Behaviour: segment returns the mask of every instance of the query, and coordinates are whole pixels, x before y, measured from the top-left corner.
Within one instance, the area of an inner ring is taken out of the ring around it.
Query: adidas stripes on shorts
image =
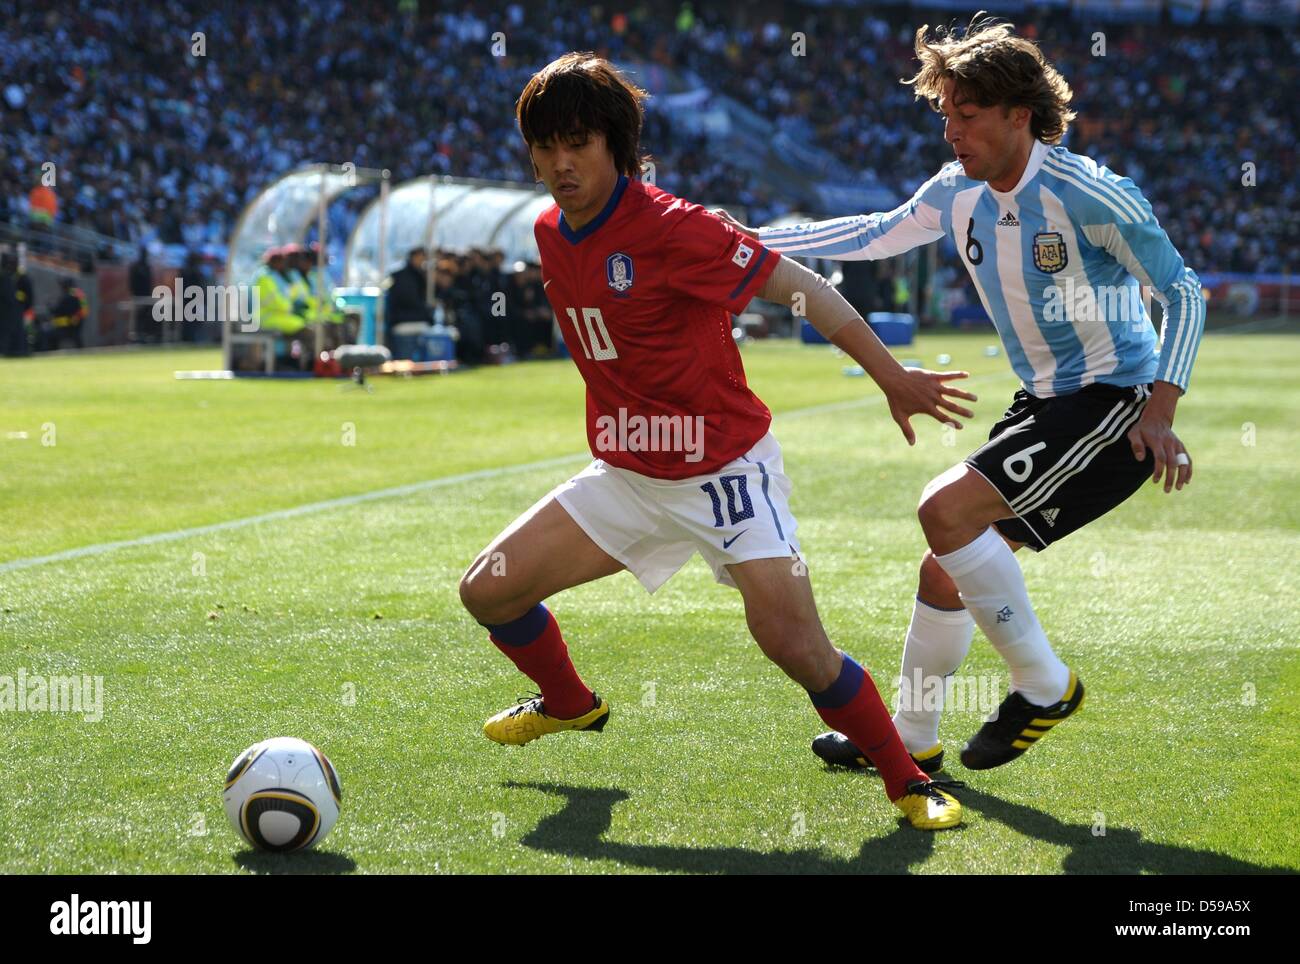
[[[1040,550],[1110,511],[1131,496],[1154,471],[1154,458],[1149,450],[1144,461],[1136,460],[1126,434],[1136,424],[1151,393],[1149,385],[1124,387],[1095,383],[1076,392],[1051,398],[1039,398],[1018,390],[1009,409],[991,431],[989,441],[965,461],[995,487],[1016,515],[995,524],[1006,537]]]

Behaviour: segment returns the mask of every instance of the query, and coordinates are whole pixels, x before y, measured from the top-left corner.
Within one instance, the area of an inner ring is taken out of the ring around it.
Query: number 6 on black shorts
[[[1009,409],[991,431],[990,440],[967,459],[965,463],[983,476],[1004,498],[1016,516],[996,523],[1005,536],[1039,550],[1108,512],[1136,492],[1153,471],[1153,457],[1149,451],[1144,461],[1136,460],[1126,436],[1140,416],[1150,395],[1150,385],[1124,387],[1095,383],[1072,394],[1041,399],[1018,390]]]

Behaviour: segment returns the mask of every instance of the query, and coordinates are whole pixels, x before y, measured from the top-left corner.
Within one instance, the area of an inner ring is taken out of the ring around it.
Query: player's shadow
[[[234,855],[232,860],[242,868],[258,874],[277,875],[329,875],[351,873],[358,867],[353,859],[344,854],[312,850],[281,854],[247,849]]]
[[[934,834],[910,830],[900,817],[898,829],[885,837],[867,840],[853,860],[836,859],[816,849],[762,852],[733,847],[703,848],[619,843],[602,839],[611,826],[614,806],[631,797],[624,790],[509,781],[504,787],[536,790],[562,797],[566,805],[557,813],[544,817],[521,843],[536,850],[594,860],[610,860],[655,870],[694,873],[767,874],[790,873],[825,874],[906,873],[932,853]],[[1094,835],[1091,824],[1069,824],[1043,812],[966,787],[958,794],[965,808],[1002,823],[1017,832],[1054,846],[1069,848],[1061,869],[1066,874],[1132,874],[1147,873],[1189,875],[1296,874],[1294,868],[1259,865],[1213,852],[1143,840],[1141,831],[1109,825],[1104,836]]]
[[[963,807],[997,821],[1022,834],[1052,845],[1069,848],[1061,866],[1065,874],[1134,874],[1145,873],[1186,875],[1277,874],[1297,874],[1294,868],[1258,865],[1219,853],[1144,840],[1140,831],[1122,827],[1106,826],[1104,835],[1095,835],[1091,825],[1066,823],[1044,812],[990,795],[968,787],[958,794]],[[1160,802],[1155,793],[1151,793],[1153,805]]]
[[[857,856],[851,860],[838,859],[816,849],[764,852],[735,847],[690,847],[617,843],[603,839],[611,825],[614,806],[630,797],[624,790],[509,781],[504,784],[507,788],[537,790],[564,798],[565,806],[556,813],[545,817],[521,841],[524,845],[540,851],[595,860],[609,860],[660,871],[708,874],[854,874],[875,873],[904,874],[931,855],[934,834],[912,830],[901,819],[899,829],[884,837],[865,841]]]

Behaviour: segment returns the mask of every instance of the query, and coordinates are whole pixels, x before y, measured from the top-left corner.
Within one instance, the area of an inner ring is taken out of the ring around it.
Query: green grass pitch
[[[580,671],[614,706],[604,734],[561,734],[518,749],[486,742],[481,722],[530,688],[460,608],[455,582],[476,551],[506,523],[585,462],[581,383],[569,362],[545,362],[415,380],[376,380],[373,395],[328,382],[176,382],[172,370],[218,367],[213,350],[0,361],[0,674],[85,674],[103,677],[103,719],[48,712],[0,712],[0,872],[1212,872],[1300,870],[1300,804],[1287,774],[1300,724],[1300,608],[1295,601],[1300,532],[1297,337],[1284,335],[1208,336],[1176,426],[1197,462],[1192,486],[1169,497],[1153,487],[1040,556],[1022,555],[1031,594],[1052,641],[1089,687],[1085,710],[1015,763],[983,774],[962,771],[955,752],[982,720],[975,707],[945,716],[950,776],[969,781],[964,828],[934,835],[907,828],[873,776],[826,770],[808,749],[821,724],[804,693],[764,659],[747,635],[738,594],[714,584],[698,557],[653,597],[625,573],[552,599]],[[819,607],[832,639],[871,669],[890,702],[923,543],[913,510],[924,483],[980,443],[1016,387],[1004,357],[985,357],[991,336],[926,335],[899,355],[971,370],[979,417],[953,439],[936,423],[917,421],[919,444],[908,449],[868,379],[846,377],[830,349],[761,342],[744,349],[751,383],[773,409]],[[271,735],[300,735],[331,755],[344,785],[343,816],[318,852],[280,858],[253,854],[232,831],[221,808],[221,779],[238,750]],[[208,526],[350,495],[444,478],[394,494],[220,529]],[[979,634],[963,673],[1005,679],[1000,660]],[[60,552],[193,528],[199,532],[78,556]]]

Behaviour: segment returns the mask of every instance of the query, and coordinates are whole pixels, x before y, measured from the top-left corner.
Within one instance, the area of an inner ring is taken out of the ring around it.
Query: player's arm
[[[851,216],[778,228],[751,228],[740,224],[722,210],[713,211],[740,231],[758,240],[771,250],[791,256],[837,260],[873,260],[892,257],[941,238],[944,234],[941,210],[955,181],[953,172],[946,167],[919,188],[909,201],[889,212]]]
[[[821,276],[758,243],[750,241],[697,205],[687,204],[674,211],[676,222],[663,239],[664,258],[668,266],[666,284],[682,295],[722,307],[734,314],[740,313],[755,295],[781,304],[800,307],[815,327],[856,360],[884,391],[894,417],[910,445],[916,440],[908,418],[922,413],[961,427],[954,415],[972,416],[951,399],[956,398],[975,400],[975,396],[943,384],[948,380],[967,377],[966,372],[931,372],[902,368],[852,307]]]
[[[785,305],[805,307],[808,320],[818,331],[858,362],[884,392],[892,415],[910,445],[915,443],[915,434],[910,424],[911,415],[924,414],[959,428],[963,427],[955,416],[973,417],[973,413],[953,400],[957,398],[976,402],[976,396],[947,384],[951,380],[969,377],[967,372],[936,372],[902,367],[861,317],[824,277],[785,257],[777,255],[780,261],[756,294],[766,300]]]
[[[1151,288],[1164,307],[1160,351],[1152,394],[1138,423],[1127,433],[1136,458],[1143,459],[1149,449],[1155,457],[1153,483],[1164,479],[1165,492],[1182,488],[1192,476],[1191,457],[1172,429],[1177,402],[1187,389],[1205,321],[1206,309],[1198,275],[1187,266],[1154,215],[1150,205],[1129,178],[1121,178],[1117,184],[1124,192],[1111,203],[1093,208],[1095,223],[1084,226],[1084,235],[1108,252],[1142,284]]]

